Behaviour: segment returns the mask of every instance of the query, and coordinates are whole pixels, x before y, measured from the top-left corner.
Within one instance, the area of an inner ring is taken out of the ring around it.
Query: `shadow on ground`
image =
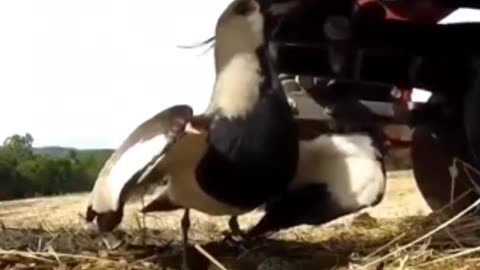
[[[310,244],[292,241],[270,240],[265,240],[260,243],[250,244],[251,247],[243,248],[230,245],[224,242],[212,242],[202,245],[202,248],[229,270],[247,270],[264,269],[307,270],[330,269],[337,267],[347,266],[349,259],[349,252],[334,252],[325,250],[320,244]],[[178,269],[181,262],[181,247],[178,246],[170,250],[169,254],[156,254],[154,261],[157,265],[173,269]],[[209,259],[199,252],[193,247],[189,247],[189,262],[192,270],[207,270],[220,269],[213,264]]]
[[[22,266],[21,269],[56,269],[60,265],[64,265],[60,269],[180,269],[182,254],[182,248],[178,240],[167,240],[178,238],[178,235],[168,234],[150,229],[146,238],[140,237],[141,232],[134,232],[116,231],[115,233],[102,236],[90,234],[84,231],[49,231],[44,228],[23,230],[23,229],[4,229],[0,234],[0,269],[8,269]],[[296,241],[264,239],[253,242],[241,242],[235,243],[224,241],[199,242],[200,246],[229,270],[271,269],[288,270],[330,269],[334,267],[346,266],[349,260],[350,250],[334,251],[328,251],[325,247],[325,243],[317,243],[313,244]],[[202,254],[190,245],[188,252],[192,270],[211,270],[218,269]],[[276,268],[259,268],[269,265]],[[198,242],[192,241],[192,246]]]

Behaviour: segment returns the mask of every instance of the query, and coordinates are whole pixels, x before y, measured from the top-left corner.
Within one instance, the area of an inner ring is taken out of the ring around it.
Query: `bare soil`
[[[83,216],[85,212],[88,199],[88,194],[74,194],[54,197],[42,197],[29,199],[0,202],[0,217],[2,222],[8,227],[38,227],[39,224],[47,224],[52,227],[84,223]],[[407,216],[428,215],[431,211],[418,191],[410,171],[390,172],[387,187],[387,192],[385,197],[379,205],[362,211],[367,212],[373,217],[378,218],[395,218]],[[148,227],[161,229],[162,225],[171,226],[177,226],[183,211],[173,211],[168,213],[154,214],[147,216]],[[208,216],[198,212],[192,211],[192,219],[202,223],[215,223],[223,229],[226,229],[228,217],[216,217]],[[141,201],[127,205],[126,218],[121,227],[127,227],[136,226],[136,211],[141,205]],[[239,218],[243,226],[249,226],[261,216],[262,212],[252,212]],[[333,223],[346,222],[359,213],[357,213],[338,220]]]
[[[301,226],[276,233],[267,239],[239,244],[222,242],[222,232],[226,230],[228,217],[213,217],[194,211],[191,216],[192,223],[190,237],[192,244],[201,244],[205,250],[229,269],[420,269],[420,265],[439,257],[440,247],[452,246],[446,237],[429,238],[428,243],[424,241],[387,259],[376,260],[390,251],[420,236],[432,222],[426,222],[431,211],[418,191],[410,171],[390,172],[386,195],[379,205],[317,227]],[[128,205],[124,221],[116,233],[100,236],[91,234],[85,230],[84,215],[88,198],[88,194],[73,194],[64,196],[0,202],[0,221],[2,226],[0,236],[0,268],[23,269],[178,269],[180,254],[180,225],[181,211],[141,216],[136,211],[141,205],[140,201]],[[192,270],[217,269],[206,257],[192,248],[191,253]],[[468,256],[469,260],[448,261],[450,267],[463,266],[457,269],[475,269],[480,261]],[[239,218],[240,224],[244,230],[257,222],[262,212],[253,212]],[[424,269],[440,269],[435,265]]]

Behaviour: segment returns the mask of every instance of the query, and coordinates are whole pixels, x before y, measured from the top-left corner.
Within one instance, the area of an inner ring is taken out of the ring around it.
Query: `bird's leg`
[[[229,220],[228,223],[229,227],[229,231],[226,231],[223,233],[225,237],[224,240],[225,241],[235,241],[235,237],[243,238],[244,233],[241,230],[238,221],[238,216],[234,215],[232,215]]]
[[[231,216],[228,223],[230,231],[232,236],[243,236],[243,232],[240,228],[238,221],[238,216],[234,215],[232,216]]]
[[[246,246],[245,245],[248,240],[246,235],[240,228],[238,221],[238,216],[235,215],[231,216],[228,223],[230,232],[228,231],[224,233],[225,237],[222,242],[226,242],[226,243],[237,247],[243,250],[247,250]]]
[[[181,220],[182,236],[183,245],[182,264],[182,270],[190,270],[189,266],[188,257],[188,234],[190,226],[189,210],[191,209],[187,208],[186,208],[184,212],[184,214]]]

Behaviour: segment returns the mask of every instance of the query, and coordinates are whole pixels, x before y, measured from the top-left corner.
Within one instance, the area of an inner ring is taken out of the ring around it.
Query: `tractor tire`
[[[471,157],[466,149],[465,138],[462,132],[457,132],[453,128],[446,132],[441,132],[447,130],[445,129],[434,131],[432,127],[422,126],[417,126],[412,135],[412,144],[411,153],[414,175],[418,188],[432,211],[440,211],[448,216],[454,215],[465,209],[479,198],[480,175],[472,167]]]

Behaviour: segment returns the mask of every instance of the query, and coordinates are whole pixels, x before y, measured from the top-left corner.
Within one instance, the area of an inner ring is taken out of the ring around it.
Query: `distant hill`
[[[49,146],[47,147],[34,147],[33,150],[35,154],[61,158],[66,157],[68,156],[70,151],[76,151],[78,156],[80,157],[88,155],[93,154],[96,156],[102,156],[106,157],[110,156],[113,152],[115,150],[111,149],[80,149],[64,147],[56,146]]]

